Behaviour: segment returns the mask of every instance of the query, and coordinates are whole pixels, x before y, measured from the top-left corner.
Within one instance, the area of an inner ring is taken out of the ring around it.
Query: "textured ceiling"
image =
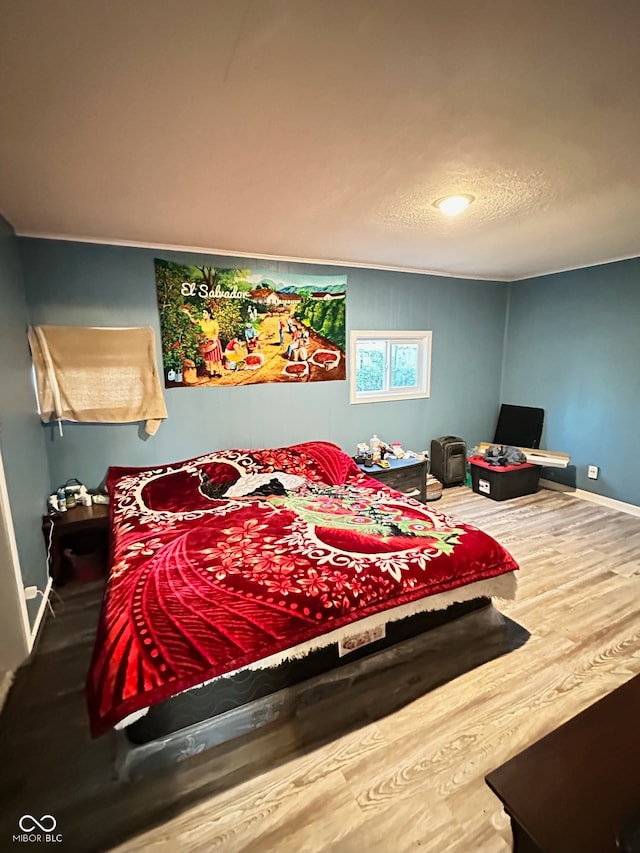
[[[192,247],[236,253],[346,262],[512,280],[640,254],[640,2],[633,0],[251,0],[0,0],[0,210],[19,233]],[[433,199],[455,192],[472,193],[478,200],[459,218],[446,218],[432,206]]]

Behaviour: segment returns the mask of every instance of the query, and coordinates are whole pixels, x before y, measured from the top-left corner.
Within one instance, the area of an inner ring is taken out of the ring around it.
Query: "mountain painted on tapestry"
[[[321,293],[340,294],[345,293],[345,285],[308,286],[298,287],[291,285],[279,288],[275,283],[265,278],[261,283],[261,287],[267,287],[280,293],[300,294],[307,294],[312,292]]]
[[[288,286],[279,290],[282,293],[294,293],[301,294],[313,292],[324,292],[332,294],[340,294],[345,292],[345,287],[342,285],[330,285],[326,286],[322,286],[315,288],[303,287]]]

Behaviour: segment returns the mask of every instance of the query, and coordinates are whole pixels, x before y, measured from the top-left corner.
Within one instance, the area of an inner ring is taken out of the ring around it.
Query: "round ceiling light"
[[[440,211],[449,216],[455,216],[463,212],[475,199],[472,195],[464,194],[466,195],[459,195],[449,196],[438,199],[433,203]]]

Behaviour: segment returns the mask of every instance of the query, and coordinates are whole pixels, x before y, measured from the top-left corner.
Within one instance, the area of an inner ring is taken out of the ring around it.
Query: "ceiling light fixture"
[[[440,211],[449,216],[455,216],[463,212],[475,199],[472,195],[464,194],[466,195],[457,195],[440,198],[433,202],[434,206],[438,208]]]

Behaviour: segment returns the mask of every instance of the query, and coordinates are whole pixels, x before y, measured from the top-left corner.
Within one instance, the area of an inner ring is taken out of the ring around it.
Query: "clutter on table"
[[[48,497],[47,505],[50,512],[63,512],[76,506],[76,505],[91,506],[92,502],[92,498],[87,489],[80,481],[75,478],[71,478]]]
[[[365,467],[372,467],[376,465],[383,468],[390,468],[389,459],[400,459],[421,461],[429,459],[429,454],[426,450],[419,453],[411,450],[405,450],[399,441],[386,442],[375,433],[367,443],[357,443],[354,459],[356,463]]]

